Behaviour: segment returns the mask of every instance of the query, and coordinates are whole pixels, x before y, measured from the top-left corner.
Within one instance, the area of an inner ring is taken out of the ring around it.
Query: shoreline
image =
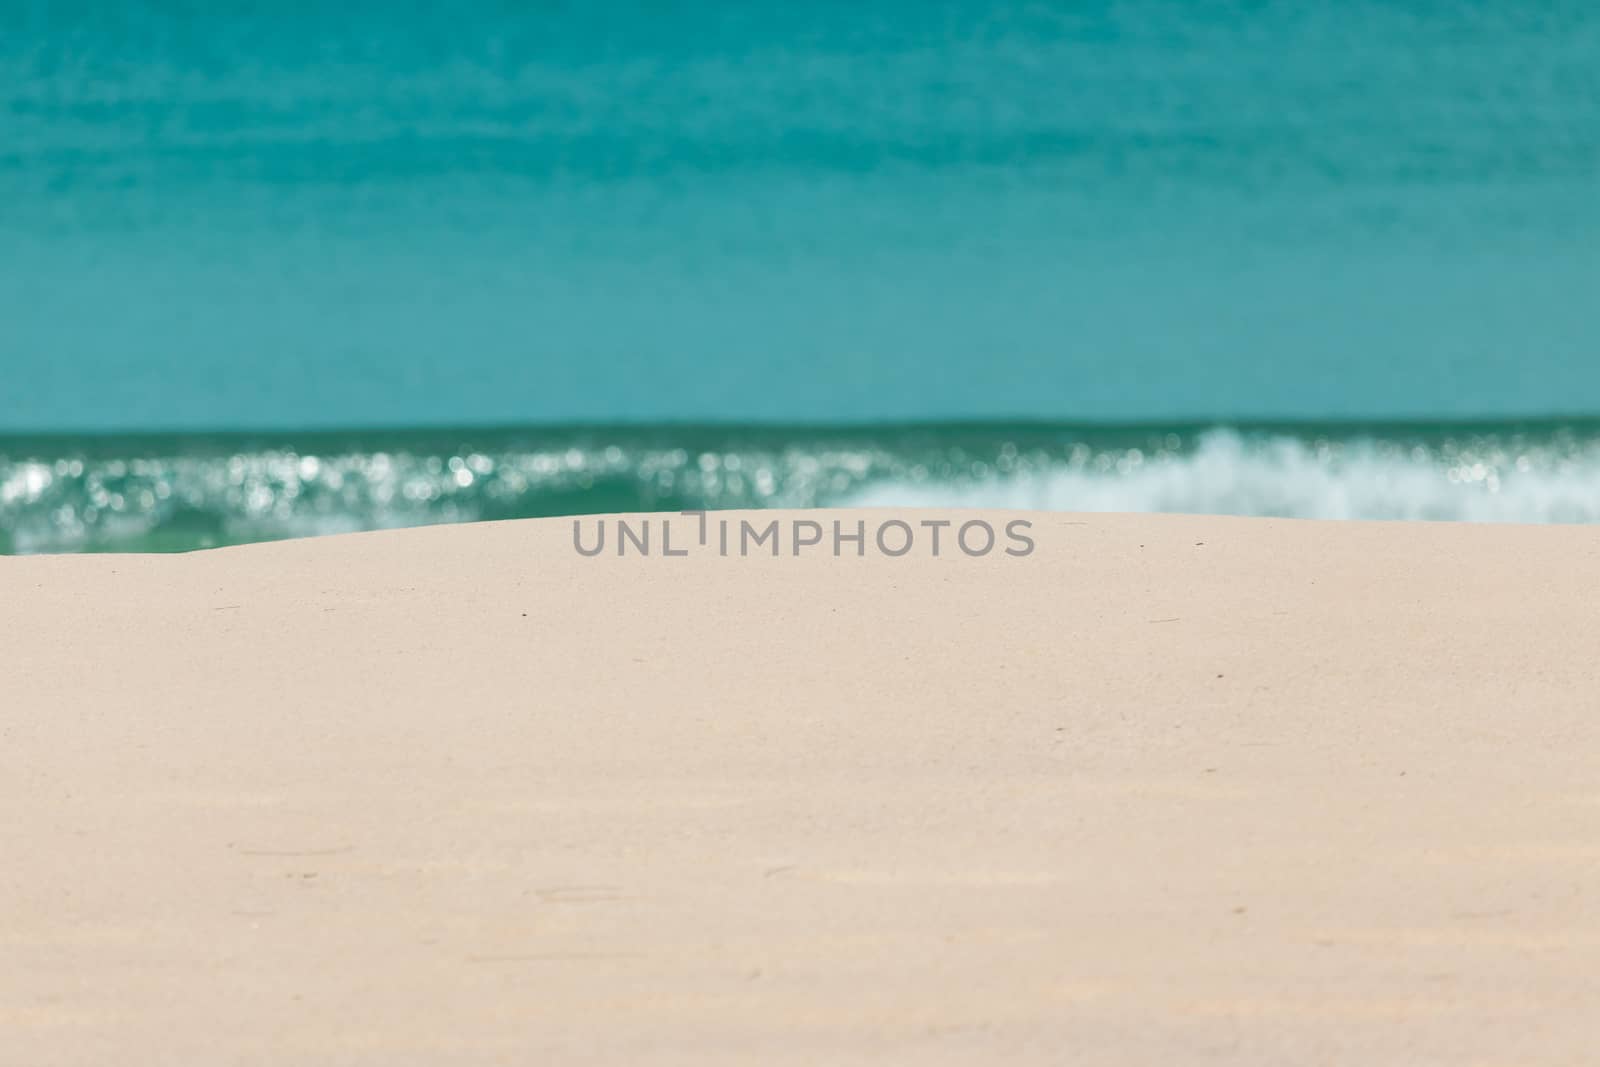
[[[819,428],[703,425],[381,431],[322,434],[25,439],[0,435],[0,555],[83,551],[164,552],[439,523],[642,512],[926,507],[1352,519],[1600,524],[1600,424],[1592,420],[1513,422],[1462,423],[1045,425],[960,423]]]
[[[240,546],[188,554],[0,557],[0,630],[12,650],[0,775],[7,874],[0,877],[0,1033],[20,1062],[499,1063],[526,1057],[611,1063],[796,1062],[1289,1062],[1581,1064],[1590,1056],[1600,929],[1600,635],[1600,539],[1587,527],[1243,519],[1201,516],[895,510],[719,512],[752,521],[1030,521],[1027,556],[903,555],[579,556],[569,518],[427,527]]]

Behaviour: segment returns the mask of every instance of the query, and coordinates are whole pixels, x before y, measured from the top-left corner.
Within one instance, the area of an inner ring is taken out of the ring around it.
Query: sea
[[[191,0],[6,0],[0,4],[0,552],[179,550],[285,537],[427,523],[617,511],[870,505],[1198,512],[1316,518],[1566,522],[1600,521],[1600,5],[1589,0],[977,2],[489,2],[202,3]]]

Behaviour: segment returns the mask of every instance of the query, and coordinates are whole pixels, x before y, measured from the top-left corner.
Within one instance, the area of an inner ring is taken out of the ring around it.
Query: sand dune
[[[489,524],[305,540],[180,556],[0,558],[0,630],[8,650],[0,729],[0,1061],[7,1064],[1006,1063],[1576,1064],[1593,1062],[1600,948],[1600,540],[1592,529],[993,514],[989,523],[1032,522],[1030,554],[907,553],[721,556],[695,541],[688,556],[578,555],[568,520]],[[978,513],[786,513],[794,521],[972,520]]]

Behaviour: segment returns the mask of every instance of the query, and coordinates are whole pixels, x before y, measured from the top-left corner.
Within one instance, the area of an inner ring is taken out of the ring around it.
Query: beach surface
[[[1600,939],[1600,534],[1585,528],[1005,513],[761,513],[751,521],[1030,520],[1033,552],[868,554],[734,555],[579,555],[570,519],[495,523],[309,539],[183,555],[0,558],[0,633],[8,653],[0,724],[0,1062],[22,1065],[667,1063],[1592,1064]]]

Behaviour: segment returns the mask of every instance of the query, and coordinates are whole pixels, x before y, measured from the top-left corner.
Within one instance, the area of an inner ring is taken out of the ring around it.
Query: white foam
[[[1201,513],[1334,519],[1407,519],[1542,523],[1600,521],[1600,447],[1560,448],[1543,445],[1520,451],[1502,447],[1453,453],[1368,441],[1321,445],[1287,437],[1244,437],[1231,430],[1207,432],[1192,451],[1151,458],[1135,451],[1095,462],[1070,463],[1012,476],[947,483],[879,482],[857,491],[846,502],[853,506],[906,506],[985,507],[1065,511]]]

